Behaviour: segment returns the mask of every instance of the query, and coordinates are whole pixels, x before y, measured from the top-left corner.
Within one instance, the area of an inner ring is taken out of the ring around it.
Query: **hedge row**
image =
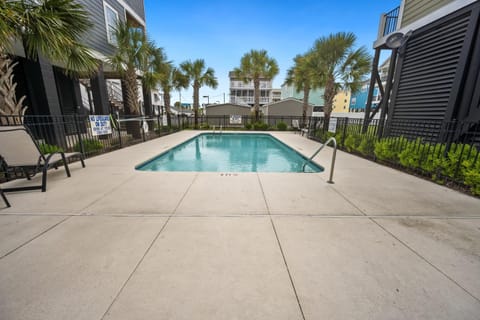
[[[348,152],[358,153],[364,156],[392,164],[397,165],[410,170],[419,171],[423,174],[431,178],[435,182],[444,184],[447,179],[467,186],[474,195],[480,196],[480,158],[479,151],[473,146],[466,144],[450,144],[447,150],[447,145],[443,143],[432,143],[424,142],[419,138],[415,140],[409,140],[404,137],[388,138],[377,139],[374,135],[348,134],[344,137],[341,133],[334,134],[330,133],[318,133],[317,135],[321,140],[325,140],[331,136],[335,136],[341,147]]]

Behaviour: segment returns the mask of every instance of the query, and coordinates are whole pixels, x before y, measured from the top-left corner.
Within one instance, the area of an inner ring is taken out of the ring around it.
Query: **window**
[[[115,30],[117,26],[118,22],[118,15],[117,11],[116,11],[106,3],[104,3],[105,16],[107,35],[107,42],[113,45],[117,45],[117,41],[115,33]]]

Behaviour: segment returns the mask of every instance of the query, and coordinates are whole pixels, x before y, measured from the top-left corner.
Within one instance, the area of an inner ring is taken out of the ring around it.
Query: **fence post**
[[[78,141],[80,147],[80,151],[85,158],[85,151],[83,141],[81,135],[80,129],[79,128],[78,119],[78,115],[76,114],[74,114],[74,119],[75,129],[77,133]]]
[[[341,144],[343,148],[344,144],[346,137],[347,130],[349,119],[348,117],[346,118],[345,119],[343,131],[343,134]]]

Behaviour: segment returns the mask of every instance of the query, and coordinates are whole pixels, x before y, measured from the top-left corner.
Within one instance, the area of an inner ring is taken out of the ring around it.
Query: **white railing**
[[[254,104],[254,101],[255,103],[254,97],[248,97],[236,96],[232,96],[230,97],[230,101],[231,103],[242,104]],[[260,97],[260,104],[266,104],[270,103],[271,99],[268,97]]]
[[[107,80],[107,90],[109,98],[112,101],[117,101],[121,102],[123,101],[123,97],[122,92],[121,85],[120,81],[117,81]]]

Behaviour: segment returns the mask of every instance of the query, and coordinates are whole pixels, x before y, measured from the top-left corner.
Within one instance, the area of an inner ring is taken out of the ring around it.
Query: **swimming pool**
[[[321,172],[325,169],[313,163],[303,156],[277,139],[268,134],[213,133],[203,133],[137,166],[136,170],[149,171],[188,171],[211,172]]]

